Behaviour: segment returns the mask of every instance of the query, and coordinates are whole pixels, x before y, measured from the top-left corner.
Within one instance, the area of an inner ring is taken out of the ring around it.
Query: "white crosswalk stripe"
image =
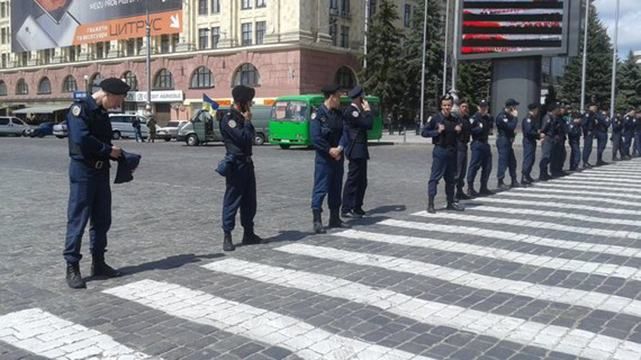
[[[550,180],[546,182],[536,182],[535,185],[537,186],[543,184],[570,184],[579,185],[575,187],[580,190],[583,185],[587,185],[596,186],[603,190],[608,190],[617,185],[617,184],[610,181],[595,181],[587,180],[583,178],[572,178],[567,177],[563,178]],[[625,189],[635,190],[637,191],[641,189],[641,184],[625,184]]]
[[[37,308],[34,308],[15,312],[0,316],[0,341],[42,357],[57,359],[72,359],[133,360],[151,358],[149,356],[129,348],[115,341],[109,336],[63,319]]]
[[[585,174],[578,173],[568,177],[570,179],[586,179],[604,181],[610,181],[614,184],[618,183],[622,183],[639,184],[640,180],[634,176],[627,177],[629,176],[612,175],[602,174],[599,175]]]
[[[609,197],[618,197],[630,199],[637,199],[641,200],[641,195],[636,195],[621,191],[617,192],[613,191],[592,191],[577,189],[570,190],[560,189],[555,189],[532,187],[522,188],[513,189],[511,190],[516,192],[539,193],[556,194],[579,195],[583,195]],[[641,205],[641,202],[638,203]]]
[[[519,189],[514,189],[510,191],[498,193],[496,197],[517,197],[535,199],[540,199],[544,201],[555,200],[567,200],[575,202],[582,202],[586,201],[591,202],[595,202],[607,204],[641,208],[641,202],[637,201],[627,201],[594,196],[567,195],[555,194],[550,194],[516,191],[512,191]]]
[[[144,280],[106,290],[105,293],[141,304],[179,318],[209,326],[275,346],[279,346],[290,350],[303,359],[361,359],[365,360],[376,359],[430,359],[421,356],[398,350],[347,338],[333,334],[291,317],[237,302],[228,300],[200,291],[194,290],[174,284],[149,280]],[[623,341],[619,346],[627,346]]]
[[[534,201],[511,199],[507,199],[503,197],[498,197],[485,197],[478,199],[479,202],[484,203],[516,205],[550,208],[565,209],[586,211],[620,215],[626,215],[641,216],[641,211],[605,207],[601,207],[567,203],[563,202],[542,201]]]
[[[613,174],[632,175],[637,175],[641,176],[641,171],[629,170],[585,170],[581,172],[587,174],[592,174],[596,175],[601,174]]]
[[[387,311],[435,325],[454,327],[524,344],[541,347],[578,356],[587,355],[586,349],[598,350],[604,355],[622,359],[631,352],[641,353],[641,344],[636,343],[588,332],[559,326],[543,324],[512,317],[493,314],[451,305],[418,299],[389,291],[373,289],[345,281],[301,272],[290,274],[279,272],[281,277],[303,280],[295,282],[299,286],[304,286],[303,282],[320,285],[311,285],[309,290],[332,296],[339,294],[346,298],[355,299],[377,306]],[[384,257],[300,244],[293,244],[280,247],[276,250],[298,255],[302,255],[344,262],[365,264],[382,267],[392,270],[417,273],[420,264],[410,263],[400,258]],[[576,340],[582,338],[587,340],[582,347],[576,347]],[[272,279],[277,274],[270,274]]]
[[[552,188],[557,189],[580,190],[595,190],[601,195],[603,190],[610,190],[612,186],[611,183],[608,187],[600,185],[591,185],[590,183],[578,182],[573,182],[555,183],[549,182],[547,183],[536,183],[536,188]],[[634,188],[630,188],[626,186],[625,194],[641,194],[641,188],[638,189]]]

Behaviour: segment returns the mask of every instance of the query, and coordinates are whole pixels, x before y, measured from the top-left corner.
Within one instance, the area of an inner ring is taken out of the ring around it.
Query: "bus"
[[[271,115],[269,123],[269,142],[274,145],[278,145],[283,149],[288,149],[292,146],[311,146],[310,123],[312,115],[323,102],[325,98],[320,94],[309,94],[307,95],[301,95],[283,96],[276,98],[272,107]],[[380,109],[380,98],[373,96],[366,96],[374,115],[374,124],[372,129],[368,131],[368,140],[378,140],[382,137],[383,123],[383,118]],[[351,103],[351,99],[345,96],[341,98],[341,110]]]

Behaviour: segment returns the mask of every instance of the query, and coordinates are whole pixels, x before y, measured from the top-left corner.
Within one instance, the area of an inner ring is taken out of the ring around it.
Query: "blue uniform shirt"
[[[371,111],[361,111],[356,104],[351,104],[345,108],[343,115],[344,123],[343,131],[345,140],[347,143],[345,150],[345,155],[350,159],[369,159],[369,154],[367,144],[367,131],[373,128],[373,116]]]
[[[79,160],[83,160],[91,164],[100,161],[108,160],[112,149],[111,138],[112,140],[112,128],[107,111],[96,103],[93,97],[89,96],[85,98],[76,100],[70,108],[66,118],[68,133],[69,155],[72,159]]]
[[[636,122],[638,121],[635,117],[629,116],[625,116],[623,122],[623,133],[629,136],[634,133]]]
[[[246,121],[242,114],[236,108],[231,108],[223,117],[220,123],[220,128],[224,143],[225,143],[227,154],[233,155],[238,158],[247,157],[252,155],[252,148],[255,136],[255,129],[251,121]]]
[[[484,115],[478,112],[471,118],[471,125],[470,130],[473,140],[483,142],[487,142],[492,129],[493,129],[493,118],[489,113]]]
[[[497,115],[496,120],[496,124],[498,131],[498,136],[504,136],[513,140],[515,136],[515,130],[518,124],[518,119],[510,114],[503,111]]]
[[[310,123],[310,132],[312,144],[316,150],[318,155],[319,154],[329,159],[329,149],[341,145],[344,149],[347,145],[343,132],[343,116],[339,109],[328,109],[325,104],[321,104],[315,113],[312,114],[312,119]]]
[[[535,119],[530,116],[526,117],[528,118],[523,119],[522,124],[522,131],[524,138],[532,142],[536,142],[539,138],[539,130]]]
[[[625,116],[623,120],[622,118],[617,116],[612,123],[612,132],[615,133],[620,133],[623,131],[624,119],[630,118],[628,117],[630,116]]]
[[[445,117],[441,111],[431,118],[427,126],[423,128],[422,135],[424,137],[431,137],[433,140],[433,144],[444,147],[456,147],[459,137],[459,133],[456,132],[455,127],[460,124],[460,119],[452,115]],[[440,134],[438,128],[440,124],[443,124],[445,128]]]

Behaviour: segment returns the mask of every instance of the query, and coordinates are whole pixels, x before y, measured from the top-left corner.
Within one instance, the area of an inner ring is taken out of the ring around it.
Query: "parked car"
[[[133,126],[133,121],[137,118],[140,122],[141,127],[141,131],[143,138],[147,138],[149,134],[148,126],[147,128],[146,124],[148,119],[141,115],[136,114],[116,113],[110,113],[109,115],[112,127],[112,135],[113,139],[117,140],[121,138],[135,138],[135,130]]]
[[[215,115],[215,120],[207,110],[198,110],[194,115],[191,120],[178,131],[177,141],[184,141],[190,146],[195,146],[209,142],[218,141],[222,141],[222,136],[219,128],[220,122],[225,114],[230,109],[226,107],[217,109]],[[252,115],[252,123],[254,126],[256,134],[254,140],[254,144],[259,145],[263,145],[268,137],[268,125],[272,107],[259,105],[256,105],[251,107]]]
[[[64,138],[68,136],[67,127],[66,122],[60,122],[62,123],[55,124],[53,127],[53,135],[57,137],[58,138]]]
[[[54,122],[45,122],[40,124],[39,123],[38,127],[26,130],[25,134],[31,137],[39,137],[41,138],[48,135],[52,135],[53,133]]]
[[[157,127],[156,134],[156,139],[164,139],[165,141],[169,141],[177,138],[178,132],[182,127],[190,122],[187,120],[170,120],[166,126],[162,127]]]
[[[19,118],[6,116],[0,116],[0,135],[5,136],[25,136],[27,131],[32,128]]]

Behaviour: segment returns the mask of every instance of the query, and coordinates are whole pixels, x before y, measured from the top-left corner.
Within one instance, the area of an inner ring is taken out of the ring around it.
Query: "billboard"
[[[63,47],[88,43],[144,37],[146,33],[146,12],[149,8],[152,35],[158,35],[178,33],[182,28],[182,0],[22,0],[11,2],[12,52],[19,52]]]
[[[575,7],[580,6],[579,1],[571,0],[497,0],[493,1],[471,0],[461,0],[461,6],[458,45],[460,59],[479,59],[543,55],[559,55],[568,53],[570,14],[570,2],[573,2]]]

